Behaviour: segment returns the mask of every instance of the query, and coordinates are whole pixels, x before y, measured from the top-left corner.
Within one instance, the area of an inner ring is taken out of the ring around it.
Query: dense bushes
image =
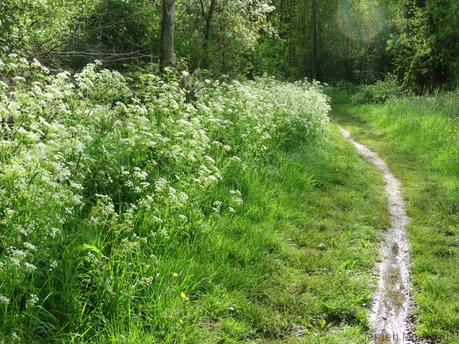
[[[352,97],[352,101],[354,104],[375,103],[380,103],[384,102],[389,99],[396,97],[402,94],[402,87],[400,86],[395,78],[389,75],[383,80],[378,81],[373,84],[366,85],[360,86],[358,90]]]
[[[393,22],[395,30],[387,43],[389,51],[392,53],[394,66],[393,70],[397,75],[398,79],[403,82],[404,87],[415,91],[419,93],[430,90],[443,85],[453,89],[456,85],[457,79],[457,56],[459,52],[457,42],[459,38],[458,22],[459,2],[452,0],[447,0],[439,2],[423,1],[412,1],[400,2],[401,7]]]
[[[235,214],[243,204],[244,192],[238,185],[238,171],[262,162],[293,138],[312,140],[325,132],[328,104],[318,85],[301,82],[291,84],[265,79],[242,83],[223,83],[207,80],[194,80],[186,71],[179,74],[169,71],[164,79],[152,74],[142,73],[129,77],[101,68],[99,63],[91,64],[75,76],[65,71],[54,76],[36,60],[31,63],[13,54],[0,61],[1,84],[0,109],[1,137],[0,164],[0,319],[7,342],[20,337],[27,341],[97,335],[107,329],[113,317],[117,316],[117,325],[144,318],[155,330],[167,331],[169,322],[177,323],[186,312],[180,304],[173,307],[175,313],[167,315],[157,307],[158,303],[188,298],[181,285],[163,277],[172,273],[170,266],[161,265],[161,255],[180,243],[191,242],[203,234],[203,223],[220,214]],[[187,94],[181,84],[197,84],[193,103],[187,102]]]

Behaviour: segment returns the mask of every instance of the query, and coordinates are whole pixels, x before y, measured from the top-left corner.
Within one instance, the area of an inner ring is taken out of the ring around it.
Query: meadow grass
[[[352,132],[353,136],[377,152],[386,160],[396,176],[401,180],[408,213],[411,218],[409,226],[409,236],[411,243],[412,267],[412,278],[415,288],[415,299],[416,333],[422,338],[433,338],[435,342],[448,343],[457,343],[459,339],[459,302],[457,298],[459,291],[459,107],[459,98],[456,93],[427,97],[410,97],[390,100],[385,105],[337,105],[333,112],[333,117]]]
[[[309,147],[317,146],[327,133],[329,101],[321,91],[321,85],[304,82],[286,83],[267,78],[244,82],[223,82],[199,79],[186,71],[166,70],[160,75],[151,74],[149,69],[126,75],[103,68],[100,62],[92,63],[78,73],[63,72],[54,74],[36,60],[30,61],[15,54],[3,55],[0,65],[0,235],[0,339],[6,342],[79,342],[123,340],[124,336],[144,332],[146,341],[171,343],[195,341],[196,332],[190,324],[196,324],[204,314],[193,310],[193,301],[215,289],[218,281],[228,288],[245,290],[250,286],[256,286],[257,277],[269,275],[272,268],[259,252],[273,252],[275,243],[261,229],[245,232],[240,228],[230,229],[231,219],[251,220],[252,213],[241,216],[253,176],[264,173],[272,159],[295,141]],[[225,232],[236,231],[227,239]]]

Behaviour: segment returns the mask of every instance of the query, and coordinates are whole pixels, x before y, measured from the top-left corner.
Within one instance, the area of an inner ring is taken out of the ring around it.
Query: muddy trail
[[[388,201],[388,208],[390,216],[390,226],[383,234],[380,256],[380,261],[376,267],[378,282],[374,295],[369,320],[372,331],[373,341],[378,344],[387,343],[395,343],[406,344],[421,343],[413,336],[412,302],[411,295],[409,247],[407,233],[407,226],[409,219],[406,213],[403,199],[401,193],[399,180],[393,175],[384,161],[376,154],[363,145],[355,141],[347,130],[340,128],[343,135],[358,151],[365,158],[371,163],[383,174]]]

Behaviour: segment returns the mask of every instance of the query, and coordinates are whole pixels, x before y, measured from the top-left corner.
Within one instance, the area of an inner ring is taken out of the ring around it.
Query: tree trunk
[[[160,35],[160,69],[162,70],[166,67],[173,65],[175,61],[174,50],[174,42],[175,20],[175,0],[162,0],[161,32]]]
[[[211,33],[211,28],[213,19],[217,4],[217,0],[211,0],[211,1],[207,15],[204,12],[204,8],[201,0],[201,4],[203,11],[203,15],[205,20],[203,45],[204,55],[203,64],[205,68],[207,68],[209,64],[209,56],[208,50]]]
[[[318,37],[317,26],[317,0],[312,0],[312,77],[313,79],[317,79],[317,53],[318,47],[317,40],[318,42],[317,35]]]
[[[207,51],[210,38],[211,30],[211,26],[217,3],[217,0],[211,0],[211,1],[208,13],[206,17],[206,21],[204,31],[204,42],[203,47],[205,51],[206,49]]]

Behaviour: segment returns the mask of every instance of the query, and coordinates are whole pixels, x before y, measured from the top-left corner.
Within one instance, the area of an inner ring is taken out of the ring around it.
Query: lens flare
[[[377,1],[361,0],[339,0],[337,8],[336,17],[337,28],[348,38],[356,41],[369,42],[373,40],[378,33],[382,31],[385,25],[384,11]]]

